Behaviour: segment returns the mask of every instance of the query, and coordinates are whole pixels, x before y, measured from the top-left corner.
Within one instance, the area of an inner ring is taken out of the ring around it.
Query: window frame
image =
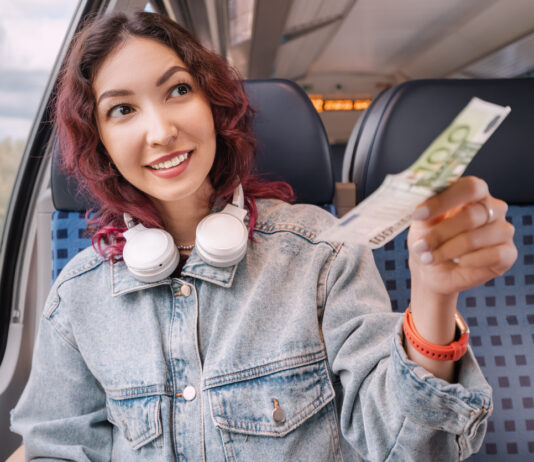
[[[27,245],[28,231],[39,193],[42,188],[46,168],[49,164],[49,145],[55,134],[54,126],[50,122],[52,115],[52,102],[56,89],[59,72],[73,36],[80,28],[86,18],[100,12],[108,2],[100,1],[80,0],[73,14],[38,107],[20,162],[8,202],[3,230],[0,242],[0,308],[0,367],[4,361],[10,326],[22,322],[22,303],[18,301],[17,293],[22,277],[20,271]]]

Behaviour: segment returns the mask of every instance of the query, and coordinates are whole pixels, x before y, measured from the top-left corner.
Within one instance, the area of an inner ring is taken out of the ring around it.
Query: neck
[[[155,204],[163,219],[165,229],[172,235],[176,245],[180,246],[194,244],[196,233],[196,228],[200,221],[208,215],[211,210],[209,201],[210,197],[213,192],[213,188],[207,180],[195,194],[180,200],[174,201],[156,201]],[[189,251],[181,251],[181,253],[189,253]]]

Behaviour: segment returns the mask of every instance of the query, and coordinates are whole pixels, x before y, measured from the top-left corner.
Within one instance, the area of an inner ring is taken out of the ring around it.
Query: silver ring
[[[486,209],[487,215],[487,220],[485,224],[486,225],[492,222],[494,218],[494,211],[492,207],[486,204],[486,202],[482,201],[478,202]]]

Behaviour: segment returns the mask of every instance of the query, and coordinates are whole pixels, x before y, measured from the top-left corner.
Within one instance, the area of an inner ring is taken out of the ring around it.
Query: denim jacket
[[[453,461],[465,458],[481,446],[491,408],[491,391],[470,350],[459,362],[459,383],[451,384],[435,377],[408,359],[404,350],[400,315],[391,312],[388,297],[369,249],[316,238],[322,231],[335,224],[335,218],[315,206],[291,205],[275,200],[257,200],[259,217],[244,260],[231,268],[215,268],[203,262],[193,249],[180,277],[147,284],[132,278],[122,262],[109,265],[90,247],[73,259],[57,278],[44,307],[30,379],[12,415],[12,430],[23,435],[27,458],[43,460],[114,461],[266,462],[273,461]]]

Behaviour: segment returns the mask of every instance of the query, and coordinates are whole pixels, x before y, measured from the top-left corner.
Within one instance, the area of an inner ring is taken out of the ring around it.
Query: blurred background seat
[[[409,167],[429,145],[448,125],[473,96],[498,104],[511,106],[512,112],[482,148],[468,168],[465,175],[476,175],[486,180],[492,194],[510,204],[507,218],[516,228],[515,243],[519,251],[518,260],[508,272],[479,287],[461,294],[458,307],[471,329],[470,343],[486,377],[494,391],[494,411],[490,419],[486,439],[479,453],[471,457],[469,461],[506,462],[534,460],[534,183],[534,79],[508,79],[503,80],[431,80],[411,81],[386,90],[375,99],[356,125],[347,146],[343,163],[343,181],[356,182],[357,202],[362,201],[378,187],[388,173],[397,173]],[[391,299],[393,310],[404,311],[409,304],[410,280],[406,242],[406,231],[385,246],[374,251],[375,259]]]
[[[329,143],[321,119],[304,91],[292,81],[280,79],[250,80],[245,82],[245,88],[250,104],[256,112],[253,123],[254,134],[257,140],[257,155],[254,170],[272,180],[282,180],[288,182],[295,191],[297,202],[313,204],[323,207],[335,214],[335,210],[333,206],[334,184]],[[76,181],[66,176],[60,168],[60,155],[56,142],[51,177],[53,202],[56,210],[52,215],[52,280],[54,280],[68,261],[82,249],[89,246],[91,242],[85,231],[87,223],[85,217],[86,211],[95,207],[90,197],[79,195]]]

